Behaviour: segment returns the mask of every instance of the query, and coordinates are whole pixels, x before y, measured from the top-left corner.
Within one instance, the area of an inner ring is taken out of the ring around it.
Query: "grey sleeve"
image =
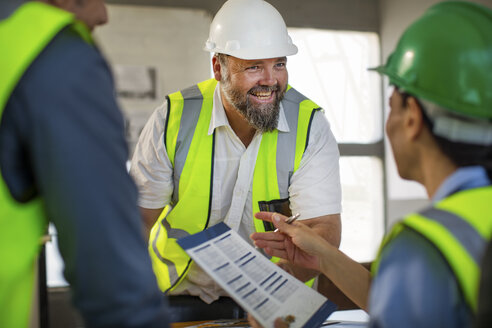
[[[142,224],[137,206],[137,190],[126,169],[128,151],[124,136],[124,122],[114,97],[114,89],[110,71],[102,57],[96,49],[87,45],[67,29],[56,37],[37,59],[24,76],[12,97],[11,105],[19,108],[20,129],[32,167],[34,183],[38,192],[45,202],[47,215],[57,228],[60,252],[65,262],[65,277],[72,287],[74,303],[83,316],[88,327],[166,327],[166,300],[158,288],[142,232]]]
[[[428,327],[437,328],[465,327],[469,325],[471,318],[471,314],[463,299],[455,278],[449,266],[440,253],[430,242],[414,231],[409,229],[404,229],[398,236],[387,245],[383,251],[378,273],[372,282],[369,300],[370,327]]]

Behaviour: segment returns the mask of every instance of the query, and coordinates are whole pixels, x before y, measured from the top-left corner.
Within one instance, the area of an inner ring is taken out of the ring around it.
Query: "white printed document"
[[[246,311],[251,314],[265,327],[272,327],[276,318],[281,317],[291,322],[290,327],[319,327],[332,312],[336,310],[336,305],[280,268],[244,240],[224,223],[220,223],[201,232],[178,240],[179,244],[198,265],[206,272]]]

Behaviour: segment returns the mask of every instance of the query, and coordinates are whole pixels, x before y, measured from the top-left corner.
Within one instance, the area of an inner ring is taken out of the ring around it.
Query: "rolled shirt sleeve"
[[[313,218],[326,215],[341,213],[341,189],[339,169],[339,152],[336,140],[330,128],[329,123],[322,111],[316,112],[312,123],[308,146],[302,158],[299,169],[292,176],[289,190],[290,204],[292,213],[301,213],[301,219]]]
[[[173,181],[173,169],[167,154],[164,142],[164,131],[167,112],[167,101],[163,101],[165,102],[155,110],[147,122],[140,136],[133,155],[130,171],[130,173],[139,188],[140,193],[139,198],[139,205],[144,208],[154,209],[161,208],[170,203],[174,186]]]

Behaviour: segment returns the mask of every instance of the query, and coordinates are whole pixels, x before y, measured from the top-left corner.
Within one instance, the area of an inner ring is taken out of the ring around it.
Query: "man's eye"
[[[259,66],[250,66],[252,67],[248,67],[247,70],[252,70],[252,71],[260,69],[259,68]]]
[[[278,68],[284,68],[286,65],[286,63],[277,63],[276,66]]]

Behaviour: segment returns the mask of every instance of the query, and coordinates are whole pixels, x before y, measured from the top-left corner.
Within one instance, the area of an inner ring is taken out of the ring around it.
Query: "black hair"
[[[409,97],[413,97],[417,102],[423,117],[424,122],[433,136],[439,148],[453,163],[459,167],[473,166],[478,165],[483,167],[487,172],[488,177],[492,182],[492,146],[480,145],[454,141],[444,138],[433,133],[433,123],[427,114],[425,108],[420,100],[411,94],[403,91],[399,91],[402,97],[404,105],[407,105]]]

